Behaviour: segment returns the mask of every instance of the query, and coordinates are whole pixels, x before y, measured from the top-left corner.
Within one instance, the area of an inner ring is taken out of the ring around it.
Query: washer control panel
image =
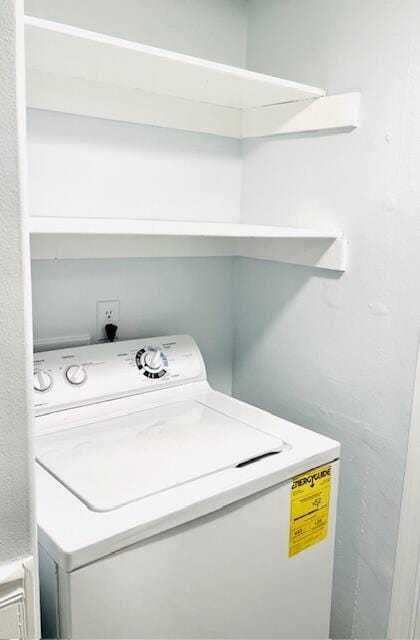
[[[205,366],[198,346],[190,336],[182,335],[139,340],[120,341],[38,353],[34,353],[34,402],[36,415],[40,415],[92,403],[136,394],[206,379]]]

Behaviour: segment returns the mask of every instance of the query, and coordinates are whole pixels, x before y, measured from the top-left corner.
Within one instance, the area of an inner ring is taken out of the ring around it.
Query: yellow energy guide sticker
[[[328,530],[329,507],[332,466],[328,464],[311,470],[293,478],[291,493],[291,504],[289,550],[289,557],[292,557],[311,546],[326,538]]]

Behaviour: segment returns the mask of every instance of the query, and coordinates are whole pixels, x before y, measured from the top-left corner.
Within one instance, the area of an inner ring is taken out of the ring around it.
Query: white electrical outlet
[[[106,340],[105,326],[108,324],[118,325],[120,312],[120,300],[111,300],[109,301],[97,301],[97,334],[98,340]]]

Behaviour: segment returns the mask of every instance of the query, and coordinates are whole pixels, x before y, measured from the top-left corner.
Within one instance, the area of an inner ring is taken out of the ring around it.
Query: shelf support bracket
[[[359,119],[361,94],[355,92],[319,98],[253,108],[242,110],[242,139],[280,135],[321,131],[349,131],[359,126]]]
[[[342,237],[332,239],[323,238],[287,239],[237,239],[236,255],[243,257],[273,261],[344,272],[346,268],[346,240]]]

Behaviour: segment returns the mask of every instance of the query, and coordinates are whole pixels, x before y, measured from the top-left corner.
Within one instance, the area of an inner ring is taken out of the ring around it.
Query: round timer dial
[[[163,366],[162,358],[162,354],[160,350],[155,351],[149,351],[145,353],[144,360],[146,366],[150,369],[155,370],[160,370]]]
[[[143,374],[146,377],[150,379],[159,379],[166,375],[168,362],[164,353],[156,347],[149,347],[146,349],[144,348],[139,350],[136,355],[136,364],[138,368]]]

